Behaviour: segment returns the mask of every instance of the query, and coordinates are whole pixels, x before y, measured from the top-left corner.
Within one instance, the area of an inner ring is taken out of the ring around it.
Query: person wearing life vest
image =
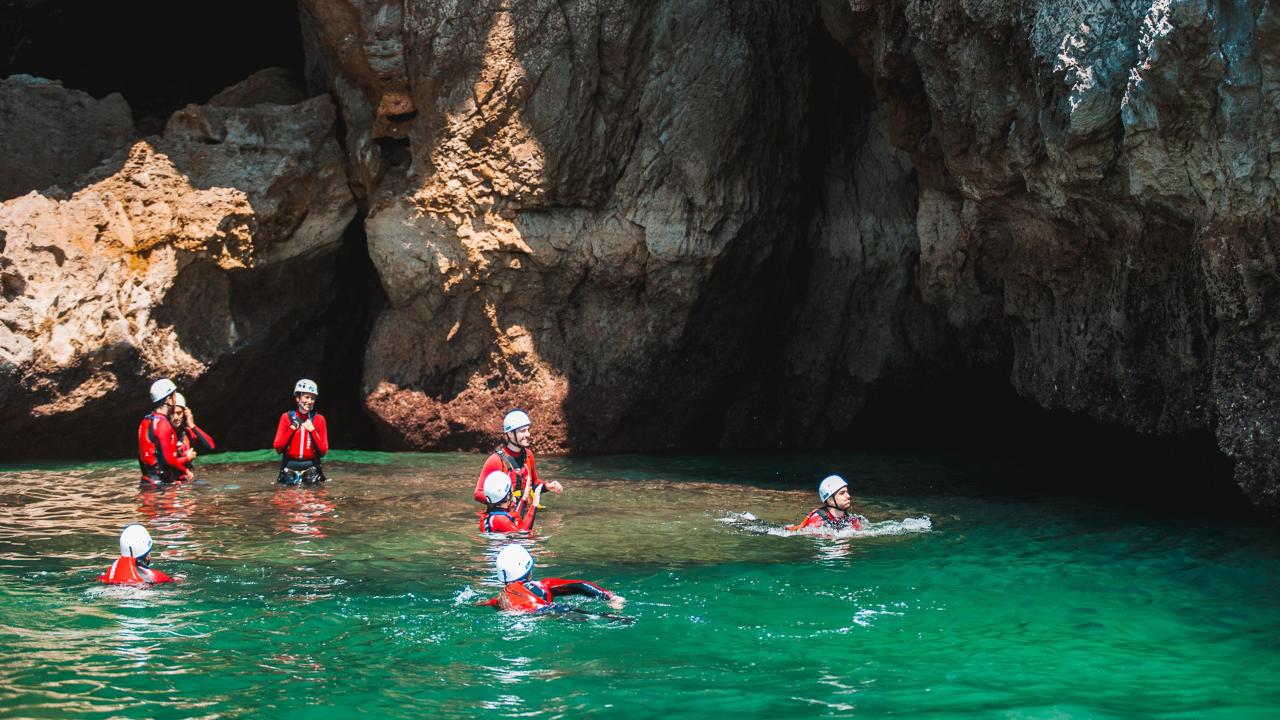
[[[484,481],[483,490],[486,498],[487,508],[480,521],[480,528],[482,532],[505,533],[527,531],[532,528],[540,499],[541,485],[519,503],[514,499],[511,479],[506,472],[498,470],[491,473]]]
[[[150,395],[153,406],[151,412],[142,419],[138,432],[139,461],[143,482],[154,484],[169,483],[180,479],[191,480],[194,476],[189,467],[190,459],[180,454],[178,437],[170,418],[176,403],[176,385],[168,379],[160,379],[151,384]]]
[[[130,524],[123,529],[119,540],[120,556],[105,573],[98,577],[99,581],[106,584],[153,584],[175,582],[174,578],[163,572],[150,567],[150,555],[153,545],[150,535],[142,525]]]
[[[314,410],[318,394],[317,384],[308,379],[301,379],[295,385],[294,392],[297,408],[286,412],[280,417],[273,445],[275,452],[282,454],[281,469],[278,480],[290,484],[295,484],[299,481],[318,482],[325,480],[321,464],[322,457],[328,452],[329,446],[325,418]]]
[[[848,491],[848,483],[839,475],[831,475],[821,481],[818,492],[823,505],[810,512],[801,523],[785,528],[792,531],[804,529],[823,529],[837,531],[851,529],[856,531],[861,530],[866,521],[865,517],[851,512],[852,506],[852,499]]]
[[[488,505],[484,490],[484,481],[494,472],[505,472],[511,479],[514,496],[518,498],[526,496],[535,490],[542,490],[543,483],[538,477],[532,451],[531,419],[523,410],[513,410],[504,416],[503,425],[504,443],[487,458],[476,484],[473,495],[476,501]],[[545,482],[545,489],[558,493],[563,492],[563,486],[557,481]]]
[[[497,597],[476,603],[482,606],[495,606],[502,610],[531,613],[555,612],[567,609],[555,603],[558,598],[571,595],[579,595],[606,601],[611,608],[620,609],[625,603],[625,599],[593,583],[581,580],[550,578],[535,581],[531,578],[534,560],[525,548],[519,545],[509,544],[500,548],[495,562],[498,578],[505,585]]]
[[[190,464],[201,453],[213,451],[216,446],[212,438],[195,424],[194,415],[186,403],[185,397],[179,392],[174,392],[175,406],[171,419],[176,432],[178,440],[178,456],[187,458]],[[201,450],[196,450],[197,444]]]

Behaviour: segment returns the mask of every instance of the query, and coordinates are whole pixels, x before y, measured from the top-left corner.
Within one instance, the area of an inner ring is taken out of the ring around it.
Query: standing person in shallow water
[[[175,406],[171,420],[178,438],[178,455],[187,459],[190,464],[201,453],[210,452],[215,449],[215,444],[212,438],[195,424],[194,415],[186,403],[185,397],[179,392],[174,392]],[[196,450],[197,444],[200,449]]]
[[[309,482],[320,482],[326,479],[322,470],[321,461],[329,447],[325,418],[314,410],[318,394],[317,384],[308,379],[301,379],[295,385],[294,392],[297,408],[286,412],[280,417],[273,445],[275,452],[283,454],[278,480],[287,484],[295,484],[300,481]]]
[[[560,597],[571,595],[580,595],[606,601],[611,608],[620,609],[625,603],[625,599],[593,583],[581,580],[550,578],[535,581],[531,579],[534,560],[525,548],[519,545],[504,545],[499,551],[495,563],[498,576],[504,587],[497,597],[476,603],[482,606],[495,606],[502,610],[522,612],[552,612],[565,609],[554,602]]]
[[[541,490],[543,485],[537,474],[533,454],[530,448],[532,443],[531,420],[523,410],[513,410],[504,417],[503,424],[504,443],[486,460],[476,484],[473,496],[476,501],[488,505],[484,490],[485,480],[494,472],[504,472],[512,479],[513,495],[517,498],[524,497],[536,490]],[[545,482],[545,488],[556,493],[563,492],[563,486],[557,481]]]
[[[151,384],[150,395],[153,406],[151,412],[142,419],[138,432],[139,461],[143,482],[154,485],[173,482],[180,479],[190,480],[194,477],[189,467],[189,458],[179,454],[178,437],[170,418],[176,404],[176,385],[166,377]]]
[[[132,524],[124,527],[119,540],[120,556],[105,573],[98,577],[99,581],[106,584],[149,584],[175,582],[174,578],[163,572],[150,568],[150,555],[153,545],[150,535],[142,525]]]
[[[823,505],[811,511],[800,524],[787,527],[791,531],[806,529],[825,529],[837,531],[851,529],[858,531],[862,529],[866,518],[852,512],[852,499],[848,491],[848,483],[839,475],[831,475],[821,481],[818,492]]]
[[[488,507],[480,522],[480,528],[482,532],[505,533],[527,531],[532,528],[540,500],[541,486],[538,486],[518,504],[513,497],[513,486],[510,478],[505,472],[497,470],[484,479],[483,490]]]

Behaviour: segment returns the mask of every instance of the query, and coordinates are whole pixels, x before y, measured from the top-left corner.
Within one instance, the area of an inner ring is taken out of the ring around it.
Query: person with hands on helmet
[[[153,546],[152,540],[146,529],[140,524],[130,524],[123,529],[119,540],[120,556],[105,573],[98,577],[99,581],[106,584],[152,584],[174,582],[177,580],[163,572],[150,567],[150,556]]]
[[[195,459],[200,452],[209,452],[215,450],[215,443],[209,435],[195,424],[194,416],[181,392],[174,393],[175,405],[171,421],[174,426],[178,439],[178,453],[180,457],[186,457],[189,463]],[[201,448],[199,452],[194,448],[198,444]]]
[[[504,443],[487,458],[476,484],[473,496],[477,502],[489,504],[484,492],[484,482],[493,472],[505,472],[511,479],[514,497],[519,498],[542,488],[543,484],[537,474],[533,454],[530,448],[532,443],[531,420],[523,410],[513,410],[504,416],[503,425]],[[546,489],[556,493],[563,492],[563,486],[557,480],[545,483]]]
[[[317,384],[308,379],[301,379],[295,385],[294,392],[297,408],[283,413],[279,421],[273,445],[275,452],[283,454],[279,481],[294,484],[299,481],[318,482],[325,480],[321,465],[322,457],[330,450],[325,418],[314,410],[318,394]]]
[[[143,482],[155,485],[173,482],[180,479],[190,480],[195,477],[189,467],[190,458],[180,454],[178,437],[171,419],[176,403],[177,386],[169,379],[163,378],[154,382],[150,388],[152,411],[142,419],[138,431],[139,461]]]
[[[593,583],[581,580],[551,578],[536,580],[531,579],[534,560],[524,547],[516,544],[509,544],[500,548],[495,562],[498,578],[504,585],[498,596],[476,603],[482,606],[495,606],[502,610],[533,613],[561,611],[567,609],[555,604],[558,598],[570,595],[580,595],[606,601],[611,608],[620,609],[625,603],[625,599]]]
[[[823,505],[810,512],[801,523],[786,528],[792,531],[807,529],[825,529],[837,531],[849,529],[860,531],[866,521],[865,517],[851,512],[852,502],[847,483],[843,478],[837,475],[831,475],[821,481],[818,492]]]
[[[498,470],[493,472],[484,480],[483,489],[488,507],[479,523],[482,532],[506,533],[530,530],[534,523],[541,492],[541,486],[537,487],[519,503],[514,499],[511,479],[506,472]]]

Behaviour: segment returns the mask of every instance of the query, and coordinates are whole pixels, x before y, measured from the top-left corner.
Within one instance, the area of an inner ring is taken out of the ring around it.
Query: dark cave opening
[[[100,97],[119,91],[128,102],[142,131],[157,132],[171,113],[189,103],[199,103],[266,67],[284,67],[300,79],[303,75],[303,45],[295,3],[235,1],[219,4],[193,17],[194,6],[180,10],[174,4],[148,0],[126,3],[76,3],[53,0],[11,0],[0,6],[0,78],[20,73],[61,81],[63,85]]]

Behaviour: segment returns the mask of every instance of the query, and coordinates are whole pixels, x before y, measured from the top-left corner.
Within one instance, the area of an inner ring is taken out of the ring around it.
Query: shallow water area
[[[280,488],[268,453],[202,457],[198,482],[142,491],[130,462],[0,466],[0,717],[329,717],[703,715],[779,712],[838,717],[897,714],[915,717],[1274,717],[1280,702],[1280,554],[1274,527],[1119,509],[1102,501],[1065,498],[983,498],[958,479],[958,468],[925,458],[858,455],[723,457],[615,457],[539,460],[541,473],[566,484],[563,495],[547,495],[533,536],[520,539],[537,558],[536,576],[588,578],[627,597],[626,622],[579,612],[562,617],[515,616],[473,605],[496,591],[490,558],[503,540],[482,536],[471,495],[482,456],[338,452],[325,467],[333,481],[318,487]],[[185,578],[180,584],[150,588],[105,587],[94,580],[114,559],[119,529],[130,521],[146,524],[156,542],[154,566]],[[853,485],[856,509],[871,520],[866,532],[829,537],[783,531],[817,504],[812,484],[828,471],[843,472]],[[606,611],[602,604],[583,602],[582,611]]]

